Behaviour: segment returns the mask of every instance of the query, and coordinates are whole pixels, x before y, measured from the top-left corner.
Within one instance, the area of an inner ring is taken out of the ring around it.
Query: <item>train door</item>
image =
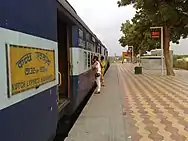
[[[70,78],[69,61],[70,63],[69,54],[69,29],[68,31],[69,25],[62,19],[64,19],[58,11],[57,18],[57,31],[58,45],[58,49],[59,71],[59,88],[58,92],[59,96],[59,109],[61,109],[65,107],[68,103],[69,99],[70,87]]]
[[[91,55],[91,65],[93,65],[93,57],[94,57],[92,52]]]

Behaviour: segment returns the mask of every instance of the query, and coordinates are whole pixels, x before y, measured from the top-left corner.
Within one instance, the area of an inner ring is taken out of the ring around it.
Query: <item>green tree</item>
[[[121,0],[119,1],[118,2],[118,6],[124,6],[132,4],[136,9],[137,13],[133,19],[134,22],[138,22],[139,20],[144,21],[147,23],[142,23],[142,25],[146,25],[142,28],[146,28],[149,30],[150,26],[163,26],[164,32],[164,50],[165,62],[167,70],[167,75],[175,75],[172,67],[171,66],[169,50],[171,40],[174,43],[179,43],[180,38],[187,38],[188,34],[188,0]]]
[[[141,52],[142,54],[146,52],[146,51],[150,51],[152,49],[160,48],[160,45],[159,40],[152,39],[151,36],[150,29],[149,31],[146,25],[145,27],[146,21],[144,23],[143,20],[139,17],[142,15],[138,15],[136,14],[135,18],[132,19],[132,22],[128,21],[128,20],[124,23],[123,23],[121,27],[121,31],[123,34],[123,35],[119,40],[120,43],[122,47],[129,46],[133,46],[134,48],[134,53],[135,55],[139,53],[139,49],[141,49]]]

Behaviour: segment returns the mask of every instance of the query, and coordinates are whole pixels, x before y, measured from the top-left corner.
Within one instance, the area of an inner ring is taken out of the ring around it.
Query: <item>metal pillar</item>
[[[162,77],[164,74],[164,50],[163,43],[164,37],[163,33],[164,35],[163,31],[163,27],[162,26],[160,27],[150,27],[150,29],[161,29],[161,59],[162,63],[161,61],[162,67],[161,65],[162,73]]]
[[[128,48],[132,48],[132,54],[131,59],[132,57],[131,61],[132,59],[132,64],[133,62],[134,53],[133,46],[128,46]]]

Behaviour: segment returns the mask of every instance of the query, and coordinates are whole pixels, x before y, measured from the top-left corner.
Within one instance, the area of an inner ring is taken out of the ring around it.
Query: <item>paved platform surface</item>
[[[68,138],[64,141],[188,141],[188,83],[187,72],[181,74],[178,70],[178,75],[174,77],[172,76],[165,76],[163,77],[157,74],[150,73],[147,71],[140,75],[135,75],[133,65],[131,64],[112,64],[105,77],[106,86],[102,90],[100,95],[93,95],[74,126],[70,132]]]
[[[86,106],[82,112],[80,116],[70,132],[68,138],[64,140],[66,141],[126,141],[126,136],[124,124],[123,109],[121,102],[120,87],[118,77],[117,65],[112,65],[107,72],[105,76],[105,87],[102,87],[101,94],[93,94],[91,98]]]

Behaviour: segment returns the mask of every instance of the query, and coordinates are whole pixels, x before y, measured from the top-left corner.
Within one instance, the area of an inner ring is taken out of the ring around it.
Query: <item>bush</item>
[[[180,60],[177,59],[174,63],[174,67],[177,68],[184,69],[188,70],[188,62],[182,59]]]

